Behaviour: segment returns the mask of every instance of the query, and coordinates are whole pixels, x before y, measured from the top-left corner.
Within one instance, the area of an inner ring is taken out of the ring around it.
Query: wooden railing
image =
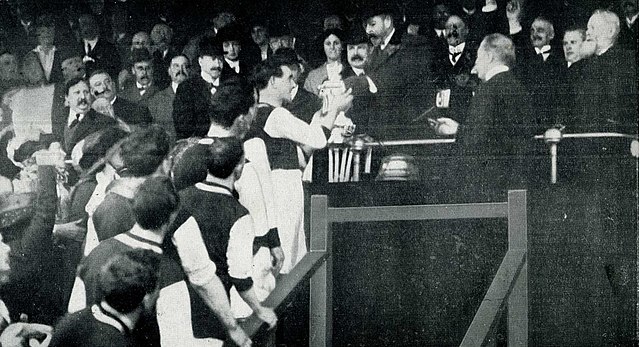
[[[527,224],[526,191],[522,190],[508,191],[507,202],[455,204],[358,207],[333,208],[328,206],[328,197],[324,195],[315,195],[311,197],[311,214],[310,251],[295,267],[290,273],[280,280],[276,288],[264,302],[269,307],[278,307],[298,284],[310,276],[309,337],[309,345],[315,347],[332,345],[332,270],[333,266],[331,253],[332,241],[331,224],[336,223],[382,221],[460,219],[508,218],[508,250],[460,346],[479,346],[491,343],[491,335],[499,313],[506,307],[508,311],[508,342],[510,346],[526,346],[528,342],[528,297],[527,274]],[[253,314],[242,326],[249,335],[255,334],[261,326],[261,321]]]

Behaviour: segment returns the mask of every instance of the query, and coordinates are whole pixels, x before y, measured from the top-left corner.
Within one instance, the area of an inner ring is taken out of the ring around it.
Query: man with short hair
[[[169,135],[171,143],[175,142],[176,133],[172,116],[173,112],[173,104],[178,86],[190,77],[191,69],[190,63],[188,59],[185,55],[176,55],[171,59],[171,63],[167,71],[171,81],[171,85],[154,95],[148,103],[150,112],[153,118],[153,122],[163,127]]]
[[[209,144],[199,144],[194,149],[199,150],[207,165],[207,175],[205,180],[180,191],[181,208],[175,223],[177,227],[176,234],[189,230],[201,231],[202,240],[211,259],[215,264],[215,272],[222,281],[228,297],[231,288],[235,287],[242,298],[259,318],[273,328],[278,318],[271,308],[262,306],[255,294],[252,277],[252,256],[254,233],[253,220],[248,212],[233,195],[234,183],[242,173],[245,159],[241,141],[233,137],[209,139]],[[223,322],[209,312],[206,303],[207,298],[193,295],[190,300],[191,304],[191,321],[180,324],[191,324],[194,338],[206,339],[212,343],[216,340],[223,340],[226,336]],[[191,293],[193,286],[189,284]]]
[[[262,61],[266,60],[273,52],[269,44],[269,34],[267,29],[267,25],[258,22],[254,23],[251,29],[251,36],[253,41],[258,47],[260,51],[261,62]]]
[[[94,262],[92,266],[95,273],[92,285],[100,292],[100,297],[83,309],[65,317],[57,324],[50,346],[111,346],[126,347],[134,345],[139,346],[144,346],[148,336],[140,336],[135,332],[153,309],[157,297],[158,275],[160,263],[158,255],[144,246],[137,249],[124,244],[118,248],[114,246],[104,248],[116,253],[103,252],[99,262]]]
[[[151,38],[152,46],[150,50],[153,54],[154,64],[154,81],[160,90],[169,86],[171,81],[165,73],[171,63],[171,59],[179,53],[172,45],[173,31],[171,27],[164,23],[155,24],[151,31]]]
[[[148,33],[143,31],[142,31],[135,33],[132,37],[131,42],[130,51],[133,51],[137,49],[147,49],[149,52],[151,49],[151,44],[150,37]]]
[[[531,93],[534,104],[536,121],[541,132],[547,129],[557,122],[558,109],[563,101],[560,97],[561,93],[561,87],[565,82],[567,68],[561,53],[552,44],[555,34],[554,26],[549,20],[538,16],[531,25],[530,38],[530,46],[526,49],[523,57],[518,62],[518,67],[522,82]]]
[[[114,82],[106,71],[100,70],[96,70],[90,76],[89,81],[91,88],[91,92],[96,99],[94,102],[94,108],[101,110],[115,119],[123,123],[128,127],[145,125],[151,123],[152,119],[148,108],[144,106],[138,105],[130,101],[116,95]]]
[[[242,34],[241,29],[238,25],[232,24],[220,29],[215,39],[218,44],[222,45],[222,48],[224,56],[224,60],[223,75],[236,75],[244,77],[248,76],[250,68],[242,58],[241,52],[242,48]]]
[[[122,96],[125,99],[143,106],[149,106],[149,101],[154,94],[159,90],[154,81],[154,74],[153,57],[146,48],[132,49],[132,61],[131,71],[135,79],[123,87]]]
[[[318,110],[309,123],[296,117],[283,107],[292,97],[291,92],[295,85],[291,62],[283,57],[279,57],[277,53],[259,65],[253,77],[259,96],[259,107],[253,123],[255,132],[265,143],[270,164],[274,190],[274,199],[278,216],[278,228],[285,259],[281,272],[287,274],[306,253],[304,230],[302,175],[298,154],[298,146],[308,158],[314,151],[325,147],[336,118],[339,112],[348,110],[353,99],[349,91],[336,94],[333,103],[329,103],[326,115]]]
[[[563,38],[563,50],[565,59],[567,63],[567,67],[570,68],[575,63],[583,59],[582,48],[583,43],[586,39],[586,33],[585,29],[579,28],[571,28],[566,30]]]
[[[484,38],[478,50],[474,70],[482,82],[472,99],[468,115],[464,123],[458,127],[458,123],[448,118],[439,118],[432,122],[433,129],[440,135],[451,135],[457,133],[456,142],[461,158],[466,164],[466,178],[473,182],[500,186],[504,184],[515,185],[522,183],[526,177],[526,164],[529,144],[533,137],[531,100],[526,89],[516,78],[512,71],[516,58],[513,41],[502,34],[491,34]]]
[[[200,42],[198,62],[202,71],[199,76],[193,76],[179,85],[173,105],[173,117],[177,140],[194,136],[202,137],[206,134],[210,124],[208,112],[211,97],[216,91],[224,77],[222,73],[224,65],[223,53],[222,46],[209,39],[204,39]]]
[[[91,107],[91,99],[90,90],[87,82],[80,78],[76,78],[69,81],[65,84],[65,107],[60,114],[56,114],[52,115],[52,129],[53,135],[57,137],[63,145],[65,152],[70,154],[73,147],[82,139],[92,133],[115,124],[115,120],[107,116],[94,111]]]

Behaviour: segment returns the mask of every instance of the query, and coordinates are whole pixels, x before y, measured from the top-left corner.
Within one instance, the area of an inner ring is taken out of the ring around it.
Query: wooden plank
[[[526,190],[514,190],[508,192],[508,250],[527,250],[527,221]]]
[[[502,202],[498,203],[455,204],[427,205],[388,206],[360,207],[328,208],[330,222],[361,222],[384,221],[419,220],[460,219],[470,218],[474,219],[485,218],[504,218],[508,216],[507,203]]]
[[[476,313],[472,322],[466,333],[460,346],[467,347],[473,347],[482,346],[487,336],[495,323],[498,314],[504,305],[514,286],[518,275],[520,274],[526,260],[526,253],[522,251],[507,251],[507,252],[479,308]]]
[[[329,228],[328,211],[328,199],[326,195],[313,195],[311,198],[310,221],[310,250],[319,251],[326,251],[328,246],[327,237]]]
[[[275,308],[281,305],[294,289],[302,282],[313,274],[323,264],[329,254],[321,251],[311,251],[304,256],[289,273],[280,277],[276,287],[264,301],[263,306]],[[248,319],[241,323],[241,327],[249,336],[253,336],[259,329],[263,323],[254,313]]]
[[[508,327],[508,346],[528,346],[528,277],[527,273],[528,267],[528,263],[525,259],[525,262],[508,299],[507,325]]]

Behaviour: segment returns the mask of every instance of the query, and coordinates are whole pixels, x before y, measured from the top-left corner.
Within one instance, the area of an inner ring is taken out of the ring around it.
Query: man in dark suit
[[[408,129],[417,128],[410,123],[433,104],[435,99],[435,90],[431,68],[432,61],[428,45],[420,36],[404,35],[400,29],[396,30],[394,17],[395,9],[387,5],[382,4],[369,6],[362,17],[366,19],[366,32],[375,46],[367,64],[364,69],[366,77],[357,77],[344,80],[347,87],[353,87],[355,82],[364,87],[365,95],[375,89],[375,95],[368,110],[370,114],[370,134],[378,139],[391,138],[401,136],[406,138]],[[355,88],[354,93],[356,100],[362,91]]]
[[[88,74],[96,70],[104,70],[113,76],[117,76],[120,71],[121,67],[120,57],[117,48],[100,35],[100,29],[94,15],[86,14],[79,17],[79,23],[80,35],[82,39],[82,45],[81,50]]]
[[[172,46],[173,32],[172,28],[166,24],[161,23],[155,25],[151,31],[150,37],[151,36],[154,67],[154,81],[159,89],[164,89],[171,84],[171,80],[166,72],[170,65],[173,57],[175,57],[179,52],[176,48]]]
[[[348,68],[344,69],[344,74],[343,78],[347,78],[351,76],[365,76],[364,68],[373,49],[373,46],[367,36],[362,27],[358,26],[354,26],[347,35],[345,40],[347,55]],[[351,119],[356,126],[355,133],[366,133],[369,128],[369,117],[367,109],[372,97],[373,93],[364,93],[354,99],[351,109],[347,112],[346,116]]]
[[[302,70],[302,64],[299,62],[297,54],[292,48],[281,48],[272,56],[277,56],[287,62],[292,72],[294,81],[296,84],[291,93],[292,99],[285,103],[284,107],[292,113],[292,114],[308,123],[310,123],[314,115],[322,106],[322,101],[318,96],[300,87],[300,78]]]
[[[37,46],[32,50],[38,57],[46,79],[48,83],[54,83],[61,82],[63,79],[61,65],[62,62],[60,53],[58,52],[59,48],[54,45],[55,35],[55,22],[53,17],[49,15],[44,15],[37,18],[35,25],[35,35],[37,43]]]
[[[563,100],[559,99],[561,92],[560,88],[565,82],[567,67],[561,52],[558,48],[551,44],[556,34],[552,23],[545,18],[539,17],[532,22],[530,36],[530,44],[525,50],[518,62],[518,72],[524,85],[531,93],[534,104],[536,121],[541,132],[556,123],[558,108]]]
[[[96,108],[115,119],[126,124],[129,127],[134,126],[150,124],[152,120],[149,110],[146,106],[140,105],[117,96],[115,92],[115,86],[109,74],[105,71],[97,70],[91,74],[89,81],[91,88],[91,93],[97,98],[94,102],[94,109]]]
[[[222,46],[215,43],[215,40],[207,39],[203,39],[200,43],[199,47],[198,62],[201,70],[200,74],[192,77],[179,85],[176,94],[173,106],[173,117],[177,140],[194,136],[204,136],[207,134],[210,124],[208,112],[212,96],[216,91],[221,82],[225,77],[222,73],[224,64]]]
[[[463,123],[475,89],[478,83],[477,76],[470,74],[475,62],[476,54],[476,49],[468,39],[469,35],[469,29],[461,17],[454,15],[448,18],[445,25],[445,34],[447,42],[447,51],[443,54],[439,54],[437,59],[434,63],[434,71],[438,71],[438,80],[437,84],[439,91],[436,97],[436,105],[442,115],[456,120]]]
[[[628,133],[637,133],[638,121],[638,65],[634,52],[622,49],[621,45],[616,43],[620,30],[620,20],[612,11],[597,10],[590,18],[587,29],[585,46],[595,46],[594,56],[585,60],[584,78],[576,82],[575,89],[577,93],[576,97],[575,118],[580,119],[583,125],[597,126],[599,131],[607,130]]]
[[[624,20],[621,26],[620,33],[618,41],[624,48],[635,51],[637,56],[638,50],[639,27],[638,20],[638,0],[622,0],[621,3]]]
[[[215,39],[216,39],[217,44],[221,45],[224,55],[224,66],[222,74],[226,76],[239,75],[237,76],[246,77],[250,74],[251,66],[246,61],[242,52],[242,44],[243,40],[241,28],[238,24],[231,24],[220,29]]]
[[[173,104],[178,86],[183,82],[189,78],[190,72],[190,64],[188,58],[183,55],[177,55],[171,59],[171,63],[168,69],[168,74],[171,80],[171,85],[154,95],[149,102],[149,109],[154,123],[159,125],[166,130],[170,137],[171,144],[175,141],[176,134],[172,117],[173,111]]]
[[[53,135],[57,137],[63,145],[64,151],[69,154],[75,145],[81,140],[92,133],[108,127],[115,124],[115,120],[109,117],[94,111],[91,107],[91,101],[90,90],[87,82],[80,78],[76,78],[67,82],[65,86],[65,108],[63,113],[56,115],[52,121],[52,125]]]
[[[130,101],[145,106],[149,107],[149,101],[154,94],[159,91],[158,87],[155,85],[154,76],[153,58],[147,49],[142,48],[132,50],[132,64],[131,71],[135,78],[124,86],[121,96]]]
[[[466,166],[463,170],[470,181],[497,185],[522,183],[526,176],[526,154],[530,153],[528,147],[534,134],[531,125],[532,113],[531,100],[526,89],[516,78],[511,70],[515,62],[515,50],[513,42],[507,37],[501,34],[490,34],[483,40],[478,50],[474,70],[482,82],[472,100],[465,123],[461,124],[447,118],[440,118],[433,121],[432,125],[437,134],[444,135],[457,134],[456,141],[461,158]]]

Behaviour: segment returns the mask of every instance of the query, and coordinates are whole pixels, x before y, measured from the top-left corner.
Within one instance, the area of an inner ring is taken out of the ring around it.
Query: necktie
[[[89,55],[91,53],[92,49],[92,48],[89,42],[86,42],[86,54]]]
[[[69,125],[69,129],[73,129],[79,122],[79,117],[80,119],[81,114],[76,114],[76,119],[73,120]]]

